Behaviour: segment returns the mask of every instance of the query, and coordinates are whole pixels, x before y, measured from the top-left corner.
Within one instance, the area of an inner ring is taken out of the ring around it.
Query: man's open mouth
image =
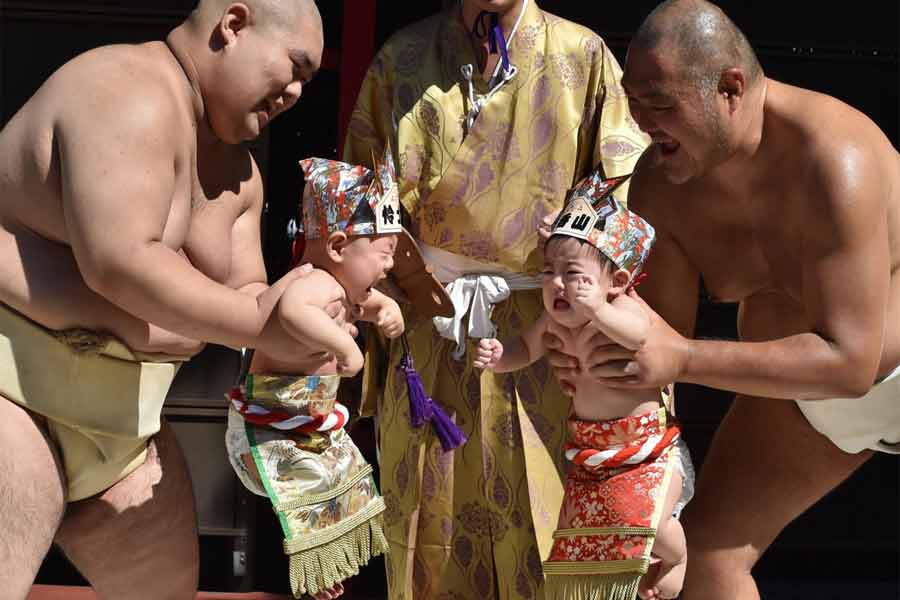
[[[680,147],[679,143],[675,141],[661,141],[657,143],[663,156],[668,156],[673,154],[677,152]]]

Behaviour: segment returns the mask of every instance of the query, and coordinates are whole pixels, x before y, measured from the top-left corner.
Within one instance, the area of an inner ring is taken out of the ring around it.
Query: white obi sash
[[[432,265],[436,277],[444,284],[453,305],[455,314],[452,318],[436,317],[432,321],[439,334],[446,339],[454,341],[456,346],[452,354],[456,360],[461,360],[465,352],[466,337],[487,338],[495,337],[496,329],[490,318],[494,305],[507,299],[512,291],[540,289],[542,285],[541,277],[533,277],[489,266],[464,256],[442,250],[419,242],[420,250],[426,263]],[[468,327],[464,328],[463,322],[468,314]]]

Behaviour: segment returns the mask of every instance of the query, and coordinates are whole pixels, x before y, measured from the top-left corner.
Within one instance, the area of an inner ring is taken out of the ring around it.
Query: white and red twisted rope
[[[303,415],[293,415],[285,411],[270,410],[256,404],[249,403],[240,388],[234,388],[228,396],[234,407],[246,421],[255,425],[271,427],[280,430],[296,431],[300,433],[325,432],[333,431],[342,428],[349,419],[349,412],[342,404],[335,402],[335,410],[326,415],[313,416]]]
[[[629,446],[622,445],[602,450],[583,448],[571,443],[567,443],[565,451],[566,458],[575,464],[589,470],[594,470],[619,467],[625,465],[635,465],[658,457],[680,437],[680,429],[676,426],[669,426],[664,433],[650,436],[642,443]]]

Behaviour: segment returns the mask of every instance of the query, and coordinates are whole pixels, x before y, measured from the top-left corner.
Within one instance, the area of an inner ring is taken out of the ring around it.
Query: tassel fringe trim
[[[329,589],[338,583],[358,574],[360,566],[366,565],[371,558],[387,552],[388,544],[383,529],[382,517],[380,514],[362,523],[343,535],[325,544],[290,554],[289,565],[289,573],[291,588],[295,598],[299,598],[304,594],[314,594],[324,589]]]
[[[577,575],[571,574],[547,577],[544,584],[544,600],[635,600],[641,575],[633,573],[624,573],[612,575]]]

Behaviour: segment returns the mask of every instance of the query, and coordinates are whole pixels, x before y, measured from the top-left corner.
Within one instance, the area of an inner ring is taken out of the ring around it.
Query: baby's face
[[[365,301],[370,294],[373,287],[382,280],[386,278],[394,263],[393,257],[397,246],[397,236],[393,234],[387,235],[357,236],[351,239],[344,248],[344,261],[341,268],[342,275],[341,279],[350,302],[354,304],[359,304]]]
[[[613,269],[605,268],[604,264],[597,258],[596,252],[591,246],[571,237],[553,238],[545,248],[545,258],[542,274],[543,301],[545,309],[554,320],[565,327],[576,328],[584,325],[589,320],[578,314],[571,305],[570,297],[579,276],[589,275],[593,278],[604,294],[612,286]]]

